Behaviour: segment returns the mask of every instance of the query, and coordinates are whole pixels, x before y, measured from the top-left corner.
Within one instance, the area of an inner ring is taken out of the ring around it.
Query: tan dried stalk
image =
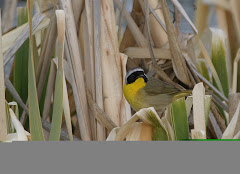
[[[166,33],[161,25],[157,20],[153,14],[151,13],[149,16],[149,23],[150,31],[152,38],[153,41],[156,47],[160,48],[168,41],[168,37]],[[164,25],[165,25],[165,22],[162,9],[160,4],[159,1],[160,0],[149,0],[148,2],[150,7],[156,10],[154,10],[159,19],[161,20]],[[144,9],[144,2],[145,1],[141,0],[139,2],[141,5],[142,9]]]
[[[93,17],[92,13],[93,13],[92,5],[89,1],[85,1],[85,7],[82,13],[81,18],[80,28],[79,37],[81,45],[83,55],[83,59],[85,74],[86,86],[94,100],[95,102],[95,74],[94,67],[93,46]],[[96,126],[95,119],[92,112],[90,108],[88,108],[89,115],[91,126],[91,130],[93,138],[94,139],[101,140],[101,141],[106,139],[103,127],[98,131],[97,132],[99,133],[97,138],[96,130]]]
[[[91,96],[89,91],[87,91],[87,95],[88,101],[90,108],[94,114],[95,117],[98,121],[100,123],[110,131],[114,128],[116,127],[116,125],[103,110],[94,102]]]
[[[180,32],[180,28],[181,18],[182,17],[180,11],[175,8],[175,28],[177,36],[179,36]]]
[[[217,123],[219,126],[222,132],[224,132],[226,128],[225,121],[221,114],[220,115],[219,111],[214,103],[212,103],[211,106],[211,110],[217,122]]]
[[[49,117],[50,113],[51,105],[51,101],[52,97],[55,84],[56,72],[56,67],[51,60],[50,72],[49,75],[47,88],[46,93],[44,104],[43,114],[42,117],[43,115],[43,120],[45,120]]]
[[[192,135],[196,133],[193,132],[195,131],[197,132],[201,132],[201,138],[206,139],[206,126],[205,115],[204,111],[205,111],[204,105],[205,95],[205,89],[203,85],[203,83],[198,83],[194,88],[192,94],[193,92],[193,111],[194,127],[194,131],[192,129]]]
[[[236,130],[237,124],[238,123],[239,123],[238,119],[239,121],[240,109],[240,103],[238,100],[237,108],[232,118],[232,119],[226,129],[223,134],[222,139],[233,139],[236,131],[237,132],[240,130]]]
[[[237,32],[236,32],[238,39],[238,43],[240,40],[240,22],[239,18],[240,14],[240,1],[238,0],[230,0],[230,4],[232,13],[236,28],[237,28]]]
[[[218,7],[220,7],[226,10],[230,10],[229,11],[231,10],[231,6],[229,2],[225,0],[202,0],[203,3],[207,5],[214,5]]]
[[[13,25],[14,19],[14,14],[16,10],[17,4],[17,0],[5,0],[3,14],[3,22],[2,20],[3,26],[2,24],[3,28],[3,33],[4,33],[11,29]]]
[[[126,100],[124,94],[122,94],[121,108],[120,119],[120,126],[127,122],[131,117],[131,109],[129,104]],[[121,53],[120,52],[120,56],[122,67],[122,84],[125,84],[125,77],[127,72],[126,71],[126,67],[128,58],[125,54]]]
[[[5,104],[5,91],[4,74],[4,66],[3,62],[2,45],[2,34],[1,27],[2,29],[1,20],[1,9],[0,12],[0,107],[0,129],[1,127],[0,134],[0,141],[2,141],[6,140],[7,134],[7,120]]]
[[[213,115],[213,114],[210,110],[209,119],[208,127],[210,131],[213,135],[213,138],[221,139],[222,135],[222,132],[214,116]]]
[[[240,93],[235,93],[233,94],[229,94],[229,120],[233,120],[232,119],[237,109],[238,104],[240,100]],[[235,131],[235,135],[239,130],[240,132],[240,119],[238,119]]]
[[[239,41],[237,36],[236,38],[237,31],[236,30],[235,23],[233,17],[233,15],[231,11],[226,11],[227,24],[228,30],[228,38],[230,49],[232,61],[235,61],[233,60],[236,55],[239,48],[239,44],[240,40]]]
[[[80,98],[78,94],[76,82],[74,78],[73,69],[73,67],[71,63],[67,63],[67,61],[64,66],[66,74],[66,78],[71,85],[72,87],[74,97],[74,101],[77,114],[77,119],[78,123],[75,127],[75,135],[80,135],[81,133],[81,137],[84,137],[86,133],[86,127],[88,128],[89,125],[86,125],[86,121],[85,123],[84,120],[82,113],[82,107],[80,102]],[[66,41],[65,42],[65,52],[67,59],[68,62],[72,62],[71,61],[69,50]],[[80,133],[79,131],[80,129]]]
[[[136,44],[136,42],[131,31],[128,26],[127,24],[127,26],[122,39],[118,42],[122,43],[120,45],[120,52],[124,52],[125,49],[129,47],[135,46]],[[137,27],[138,25],[140,29],[142,32],[143,27],[143,23],[142,21],[143,17],[143,13],[142,12],[141,7],[138,0],[133,0],[133,8],[131,14],[132,18],[133,16],[135,23],[136,21]]]
[[[78,94],[81,110],[82,120],[79,119],[78,121],[83,123],[84,127],[80,127],[81,131],[81,136],[83,140],[91,140],[91,132],[88,111],[86,95],[85,85],[81,60],[79,47],[78,44],[76,27],[73,14],[71,1],[64,0],[60,0],[60,3],[66,14],[66,46],[68,47],[70,59],[69,64],[71,64],[73,69],[73,78],[76,83],[77,91],[77,96]]]
[[[74,17],[75,23],[77,28],[76,28],[78,32],[78,28],[80,25],[80,18],[84,5],[84,0],[74,0],[73,2],[72,0],[72,5]]]
[[[95,82],[96,98],[96,102],[99,107],[103,110],[104,109],[103,100],[103,92],[102,69],[102,56],[101,39],[98,38],[101,38],[101,1],[95,0],[94,0],[93,4],[94,14],[93,12],[94,18],[94,32],[93,30],[94,38],[94,48],[95,66]],[[103,133],[102,128],[102,127],[98,122],[97,124],[97,128],[98,132]]]
[[[114,11],[113,2],[109,1],[102,1],[101,8],[101,32],[102,62],[102,72],[103,86],[104,106],[104,110],[118,127],[120,124],[120,106],[123,94],[122,93],[122,83],[120,55],[119,56],[118,41],[116,31],[116,25],[114,15]]]
[[[232,87],[232,93],[236,93],[237,91],[237,82],[238,68],[239,64],[238,63],[240,59],[240,50],[239,48],[236,56],[234,60],[233,74]]]
[[[124,55],[125,53],[128,57],[135,58],[151,58],[151,56],[148,48],[133,47],[129,47],[124,51]],[[154,57],[157,59],[166,59],[171,60],[171,53],[169,49],[161,48],[153,48]]]
[[[126,7],[127,0],[124,0],[123,2],[122,9],[118,10],[120,11],[119,18],[118,31],[118,35],[117,33],[118,37],[118,40],[121,40],[122,34],[122,28],[123,16],[122,12],[123,14],[123,9],[127,8]],[[116,16],[117,18],[117,15]]]
[[[197,0],[197,8],[195,18],[195,25],[198,30],[199,34],[200,35],[201,35],[207,26],[209,9],[209,6],[204,4],[202,1],[203,0]]]
[[[227,35],[228,32],[228,28],[227,23],[226,12],[224,8],[220,7],[217,6],[216,9],[217,15],[217,19],[218,27],[223,30]]]
[[[156,63],[155,57],[153,51],[150,35],[149,20],[149,7],[150,7],[147,0],[145,0],[144,3],[145,23],[146,21],[145,27],[147,38],[148,44],[148,48],[151,56],[152,62],[152,66],[153,64],[154,69],[161,78],[167,82],[171,84],[172,84],[178,88],[180,88],[179,85],[172,81],[171,77],[170,79],[169,77],[161,68],[157,66],[157,61]]]
[[[143,47],[147,47],[147,41],[142,33],[138,27],[135,22],[126,9],[123,9],[123,15],[126,21],[129,28],[130,29],[135,40],[138,45],[138,46]],[[122,8],[122,4],[120,0],[114,0],[115,3],[118,9],[119,7],[120,11]]]

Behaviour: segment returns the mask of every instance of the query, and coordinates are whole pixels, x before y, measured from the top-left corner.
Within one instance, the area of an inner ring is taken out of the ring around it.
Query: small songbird
[[[176,95],[177,95],[182,92],[178,89],[172,85],[157,79],[153,77],[149,77],[149,79],[142,68],[136,68],[131,70],[127,73],[127,74],[125,78],[125,83],[123,89],[124,95],[126,99],[132,108],[136,111],[137,111],[143,108],[154,107],[155,109],[158,113],[162,113],[165,109],[167,107],[172,103]],[[180,96],[184,96],[189,95],[189,91],[184,94]]]

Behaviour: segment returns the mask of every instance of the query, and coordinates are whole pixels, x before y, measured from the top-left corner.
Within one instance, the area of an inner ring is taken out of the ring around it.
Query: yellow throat
[[[144,87],[145,87],[146,84],[143,78],[141,77],[139,78],[134,82],[130,84],[125,84],[123,88],[124,95],[126,99],[129,103],[131,106],[132,102],[133,104],[136,97],[136,93],[137,95],[138,91]]]

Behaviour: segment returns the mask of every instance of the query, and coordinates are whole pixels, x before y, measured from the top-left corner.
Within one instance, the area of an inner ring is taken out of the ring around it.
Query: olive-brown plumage
[[[172,102],[174,97],[181,91],[170,84],[164,82],[152,77],[148,78],[144,72],[141,68],[137,68],[128,72],[125,79],[125,84],[123,88],[125,97],[128,102],[135,111],[137,111],[143,108],[152,107],[156,108],[155,109],[158,113],[162,113],[166,107],[170,105]]]

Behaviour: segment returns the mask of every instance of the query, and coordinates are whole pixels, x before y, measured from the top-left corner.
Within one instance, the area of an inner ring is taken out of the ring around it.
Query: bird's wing
[[[151,95],[168,94],[174,94],[179,92],[181,91],[172,85],[168,83],[164,82],[152,77],[150,77],[147,82],[145,87],[143,89],[147,94]]]

